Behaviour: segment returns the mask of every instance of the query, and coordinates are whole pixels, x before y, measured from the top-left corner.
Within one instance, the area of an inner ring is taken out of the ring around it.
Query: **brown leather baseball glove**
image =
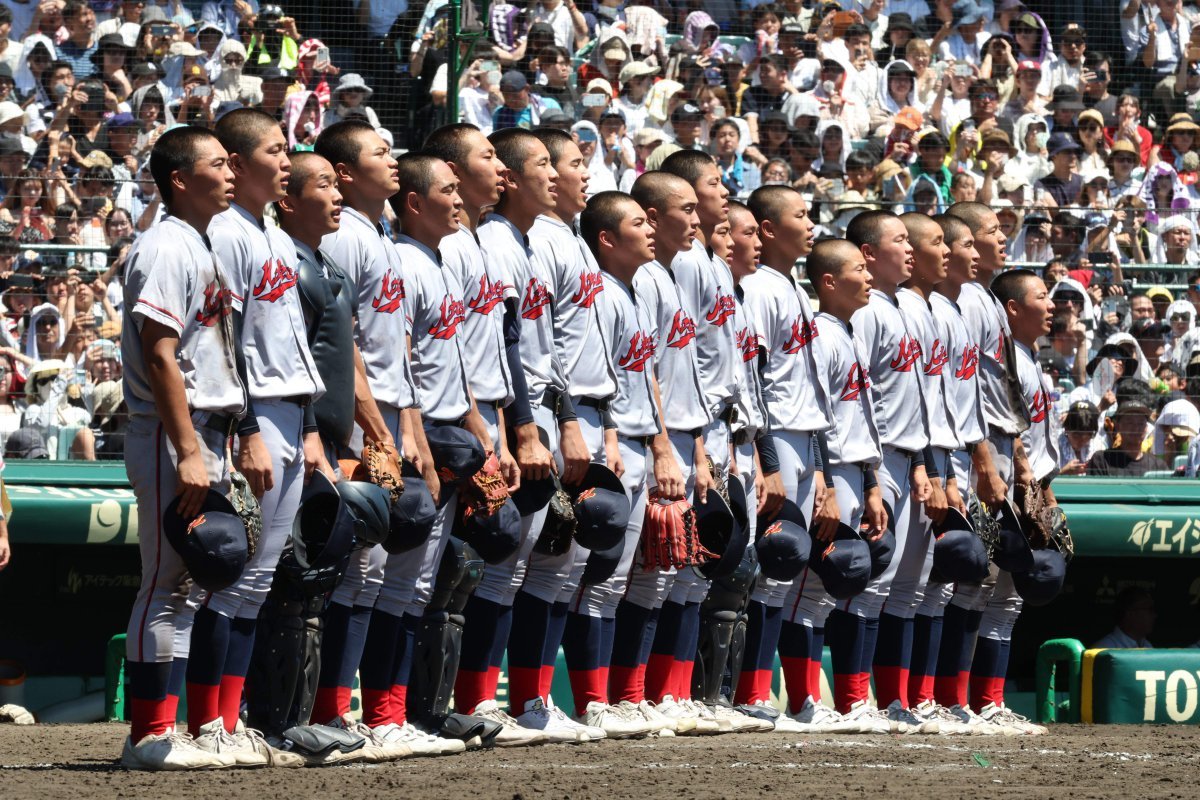
[[[488,454],[483,466],[462,488],[462,494],[465,504],[464,514],[480,514],[487,516],[494,514],[502,507],[509,497],[508,486],[501,473],[497,456],[493,452]]]
[[[394,446],[380,442],[366,441],[362,453],[362,463],[367,480],[391,492],[393,503],[402,494],[404,487],[399,454]]]
[[[647,571],[698,565],[717,556],[701,545],[697,531],[695,511],[686,500],[667,500],[655,491],[650,495],[647,505],[641,540],[642,567]]]

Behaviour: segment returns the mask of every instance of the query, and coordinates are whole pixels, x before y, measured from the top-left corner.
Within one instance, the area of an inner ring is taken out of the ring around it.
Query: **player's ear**
[[[758,232],[761,242],[765,244],[769,240],[775,240],[774,223],[770,218],[765,218],[759,222],[759,230]]]
[[[244,161],[240,153],[230,153],[228,156],[228,164],[235,177],[240,177],[244,175],[246,166]]]
[[[296,212],[295,199],[291,194],[289,194],[279,200],[275,201],[277,209],[286,213],[292,213]]]
[[[354,178],[349,166],[343,162],[338,162],[334,167],[335,174],[340,190],[354,183]]]
[[[658,210],[653,207],[647,207],[645,210],[647,220],[653,230],[657,230],[658,216]]]

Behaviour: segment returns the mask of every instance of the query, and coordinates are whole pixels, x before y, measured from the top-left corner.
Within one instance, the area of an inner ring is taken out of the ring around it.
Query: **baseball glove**
[[[706,455],[707,466],[714,481],[716,491],[720,495],[727,505],[730,505],[730,499],[727,482],[728,476],[726,472],[716,465],[711,457]]]
[[[399,455],[394,446],[378,442],[367,441],[362,452],[362,464],[365,470],[367,480],[389,491],[394,503],[402,493],[404,488]]]
[[[555,474],[554,479],[556,490],[551,497],[544,526],[535,548],[538,552],[550,555],[561,555],[567,552],[574,540],[577,524],[574,506],[571,498],[562,487]]]
[[[1050,529],[1050,538],[1052,546],[1056,548],[1068,563],[1072,560],[1075,550],[1071,533],[1069,529],[1067,516],[1061,507],[1056,505],[1051,507],[1049,511],[1053,519],[1053,523]]]
[[[694,509],[686,500],[671,501],[663,498],[656,491],[651,493],[647,506],[640,545],[643,569],[649,571],[698,565],[718,556],[706,549],[699,540]]]
[[[494,514],[502,507],[509,497],[508,487],[500,471],[499,461],[495,453],[491,452],[487,456],[483,466],[463,487],[462,492],[465,504],[464,514],[481,514],[488,517]]]
[[[1050,546],[1052,531],[1057,522],[1057,515],[1052,511],[1054,507],[1047,500],[1044,487],[1038,481],[1031,481],[1023,486],[1016,487],[1016,497],[1022,518],[1026,536],[1032,549],[1044,549]]]
[[[994,515],[989,512],[973,490],[968,493],[968,517],[977,535],[985,546],[989,559],[997,546],[999,539],[1000,526]]]
[[[236,469],[230,469],[231,486],[229,494],[229,499],[238,515],[242,520],[246,530],[247,538],[247,558],[254,557],[262,531],[262,519],[260,502],[253,493],[245,476]]]

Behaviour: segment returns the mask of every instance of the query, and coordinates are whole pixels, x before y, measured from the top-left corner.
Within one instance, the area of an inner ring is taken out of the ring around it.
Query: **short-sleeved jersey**
[[[945,296],[935,292],[931,298],[934,316],[946,345],[949,362],[944,370],[947,411],[958,440],[957,449],[982,441],[986,436],[987,426],[983,416],[978,375],[980,348],[967,326],[966,320],[957,304]]]
[[[534,261],[528,238],[507,219],[498,214],[489,214],[479,228],[477,234],[489,268],[504,276],[517,300],[521,334],[520,353],[532,408],[541,407],[548,389],[563,392],[568,386],[559,362],[554,343],[553,316],[552,309],[554,301],[550,279],[542,264]]]
[[[205,238],[192,226],[175,217],[167,216],[143,233],[130,248],[125,267],[122,342],[124,396],[132,415],[157,415],[140,334],[145,320],[155,321],[178,334],[177,363],[183,378],[188,405],[193,410],[242,416],[246,408],[246,390],[237,372],[230,314],[233,308],[232,292],[218,275],[214,256]]]
[[[571,397],[608,398],[616,391],[616,380],[606,342],[597,323],[595,305],[605,286],[599,267],[587,246],[573,228],[556,219],[544,215],[538,217],[529,233],[530,247],[541,271],[550,276],[553,297],[553,328],[558,357],[569,383]]]
[[[868,364],[856,337],[845,323],[822,311],[816,318],[821,326],[822,334],[816,341],[816,359],[831,403],[832,423],[826,435],[830,466],[861,464],[874,467],[881,462],[880,440],[875,421],[875,407],[870,395],[871,381]]]
[[[698,241],[694,241],[691,248],[675,255],[671,265],[682,300],[696,324],[697,361],[701,383],[709,413],[715,417],[726,405],[736,402],[741,386],[740,362],[736,354],[736,303],[731,272],[725,262],[710,253]]]
[[[935,319],[930,301],[910,289],[900,288],[897,293],[897,300],[909,330],[919,343],[922,355],[919,361],[931,445],[948,450],[959,449],[960,443],[947,407],[946,381],[951,370],[949,351],[946,341]]]
[[[766,352],[766,362],[761,374],[762,391],[770,430],[817,432],[826,430],[830,424],[829,400],[818,377],[812,344],[818,335],[818,327],[804,292],[796,287],[791,278],[770,267],[760,266],[756,272],[742,279],[741,285],[745,293],[745,305],[754,319]]]
[[[1021,343],[1016,342],[1017,369],[1023,395],[1030,413],[1030,426],[1020,435],[1031,470],[1036,479],[1043,480],[1057,473],[1058,459],[1056,438],[1051,430],[1052,412],[1042,370],[1036,362],[1030,349]]]
[[[696,346],[697,326],[681,297],[671,271],[655,260],[642,266],[634,277],[634,289],[640,301],[649,312],[655,340],[655,375],[659,383],[665,425],[668,430],[689,431],[704,427],[712,420],[700,381]]]
[[[242,313],[241,346],[244,352],[249,393],[252,399],[275,399],[298,396],[319,397],[325,389],[309,349],[301,299],[298,292],[299,259],[290,237],[277,227],[259,221],[241,206],[235,204],[211,220],[208,231],[212,247],[233,294],[233,303]]]
[[[735,336],[738,358],[741,369],[740,385],[741,389],[735,402],[737,415],[730,426],[732,433],[745,432],[752,440],[761,431],[768,430],[766,409],[763,400],[760,373],[760,353],[763,336],[754,317],[745,306],[743,289],[739,284],[735,289],[735,298],[737,306]]]
[[[400,408],[417,407],[417,400],[409,360],[404,344],[408,331],[404,308],[405,280],[399,253],[380,229],[358,210],[346,206],[342,213],[340,230],[324,237],[321,247],[343,270],[356,288],[358,313],[356,329],[356,338],[372,394],[376,401]]]
[[[989,430],[1016,436],[1021,427],[1012,406],[1007,386],[1006,338],[1011,336],[1005,313],[993,295],[977,283],[963,284],[958,301],[969,329],[979,346],[979,377],[983,410]]]
[[[613,353],[613,365],[616,378],[616,391],[610,402],[609,414],[619,434],[627,436],[650,436],[658,434],[661,430],[652,382],[655,353],[655,336],[651,315],[637,295],[618,279],[602,271],[605,290],[596,297],[597,324],[606,340],[608,352]]]
[[[413,239],[402,235],[395,246],[404,265],[406,278],[404,304],[411,332],[410,364],[423,416],[427,419],[441,421],[456,421],[465,416],[470,409],[467,378],[460,346],[462,325],[466,317],[466,311],[457,277],[440,263],[437,253]]]
[[[439,245],[443,268],[454,272],[463,291],[466,318],[461,328],[460,343],[471,389],[476,400],[505,406],[513,400],[512,380],[505,352],[503,325],[505,292],[511,292],[512,286],[506,287],[504,277],[489,271],[475,234],[465,227],[444,238]]]
[[[893,298],[878,290],[871,290],[869,305],[856,311],[852,318],[852,329],[867,362],[871,380],[871,391],[880,443],[913,453],[921,451],[930,443],[920,384],[921,344],[907,329],[904,318]]]

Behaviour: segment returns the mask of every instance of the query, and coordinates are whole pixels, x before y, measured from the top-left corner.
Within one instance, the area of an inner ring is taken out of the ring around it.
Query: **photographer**
[[[250,27],[249,43],[246,48],[247,54],[245,72],[250,75],[259,75],[270,66],[289,71],[295,70],[298,65],[299,42],[301,38],[294,18],[285,15],[281,6],[273,4],[262,4],[257,15],[243,19],[240,28]]]

